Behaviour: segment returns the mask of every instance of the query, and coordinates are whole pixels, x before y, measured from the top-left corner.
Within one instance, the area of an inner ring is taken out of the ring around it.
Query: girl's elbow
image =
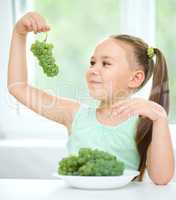
[[[153,183],[157,185],[166,185],[173,179],[175,172],[175,166],[173,166],[169,171],[168,169],[166,173],[166,169],[165,172],[155,173],[151,173],[150,169],[149,171],[148,169],[148,174]]]
[[[157,185],[166,185],[172,180],[173,176],[174,175],[171,175],[167,177],[163,177],[162,179],[162,177],[154,179],[152,179],[153,183]]]
[[[153,183],[156,185],[167,185],[170,181],[171,180],[167,181],[168,180],[164,181],[159,181],[161,180],[157,181],[153,181]]]

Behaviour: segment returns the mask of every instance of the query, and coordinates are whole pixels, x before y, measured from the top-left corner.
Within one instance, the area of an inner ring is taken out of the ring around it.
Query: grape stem
[[[47,40],[48,34],[49,33],[45,32],[45,37],[44,42],[48,41]]]

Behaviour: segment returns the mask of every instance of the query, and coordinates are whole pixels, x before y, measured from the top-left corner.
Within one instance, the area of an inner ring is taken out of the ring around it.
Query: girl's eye
[[[112,65],[110,63],[104,62],[103,61],[103,66],[107,65],[105,66],[110,65]]]
[[[112,65],[110,63],[104,62],[103,61],[103,66]],[[94,60],[93,62],[92,60],[90,63],[91,66],[95,64]]]
[[[91,66],[95,64],[95,62],[94,61],[90,61],[90,64]]]

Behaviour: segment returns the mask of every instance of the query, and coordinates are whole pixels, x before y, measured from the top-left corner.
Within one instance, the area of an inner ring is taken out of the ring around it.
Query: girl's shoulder
[[[78,129],[78,126],[84,126],[84,124],[88,124],[91,120],[93,116],[93,110],[94,110],[92,106],[89,105],[84,103],[80,103],[79,107],[76,112],[73,119],[71,127],[71,132],[73,129],[73,128],[77,127]]]
[[[84,114],[84,116],[88,114],[90,112],[91,108],[91,106],[88,106],[90,105],[84,103],[80,103],[79,107],[76,113],[75,114],[74,120],[75,119],[76,120],[78,118],[83,116]]]

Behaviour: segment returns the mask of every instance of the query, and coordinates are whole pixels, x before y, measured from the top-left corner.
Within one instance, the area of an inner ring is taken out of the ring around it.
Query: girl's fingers
[[[129,109],[129,107],[125,106],[121,106],[120,108],[115,111],[116,115],[119,115],[125,111]]]
[[[118,117],[127,119],[131,117],[139,115],[138,114],[138,113],[132,109],[129,109],[129,108],[125,110],[118,115]]]
[[[24,26],[28,32],[32,31],[32,22],[30,18],[26,17],[22,20],[23,27]]]
[[[117,108],[123,105],[127,104],[131,102],[131,100],[120,100],[119,102],[112,106],[112,110],[113,108]]]
[[[139,110],[141,110],[139,105],[136,103],[134,103],[128,106],[124,106],[123,108],[119,108],[116,112],[116,115],[120,115],[124,113],[129,111],[130,113],[131,111],[132,115],[139,115]]]
[[[122,120],[126,120],[130,117],[130,113],[129,110],[126,110],[126,111],[118,115],[117,114],[117,118],[121,119]]]
[[[35,15],[34,13],[33,18],[35,21],[37,25],[38,30],[36,31],[41,32],[42,32],[42,30],[44,25],[42,19],[41,21],[41,17],[36,14]]]
[[[46,24],[43,24],[41,31],[44,32],[48,31],[49,30]]]
[[[120,100],[119,102],[113,105],[112,104],[112,108],[114,108],[119,105],[124,104],[122,103],[126,102],[126,100]]]
[[[41,17],[38,13],[32,12],[30,12],[25,15],[17,22],[15,27],[17,32],[21,33],[22,34],[27,34],[25,33],[33,31],[34,33],[41,32],[45,32],[50,30],[49,26],[47,24],[42,16]]]
[[[22,22],[25,27],[27,30],[30,29],[31,23],[29,20],[23,20]]]
[[[124,100],[119,102],[115,105],[112,107],[112,110],[116,112],[117,111],[121,112],[121,110],[125,109],[127,107],[131,107],[137,105],[139,106],[137,107],[142,106],[142,101],[140,101],[136,99],[132,98],[134,99],[126,100]]]
[[[119,104],[115,106],[114,105],[113,112],[121,113],[120,112],[129,107],[133,105],[135,103],[129,102],[124,102]]]
[[[34,30],[35,33],[40,32],[41,28],[42,30],[42,25],[39,19],[39,17],[36,17],[35,14],[32,14],[31,16],[33,24]]]
[[[119,114],[127,105],[128,104],[122,103],[119,105],[117,105],[112,108],[112,113],[115,115]]]
[[[36,21],[38,30],[36,31],[38,32],[42,32],[42,26],[44,26],[40,23],[42,22]]]
[[[35,32],[33,33],[37,33],[38,28],[36,23],[34,19],[32,17],[30,18],[32,25],[32,30]]]
[[[45,19],[41,16],[40,15],[35,13],[33,16],[35,19],[38,26],[38,31],[45,32],[43,31],[48,31],[49,29],[47,24],[46,23]]]
[[[48,27],[46,22],[40,15],[39,17],[40,21],[42,25],[42,31],[48,31],[48,28],[46,27]]]
[[[32,18],[32,20],[35,25],[34,26],[36,27],[36,31],[38,31],[39,27],[38,28],[37,18],[36,20],[35,15],[36,14],[32,13],[30,14],[30,18]]]

